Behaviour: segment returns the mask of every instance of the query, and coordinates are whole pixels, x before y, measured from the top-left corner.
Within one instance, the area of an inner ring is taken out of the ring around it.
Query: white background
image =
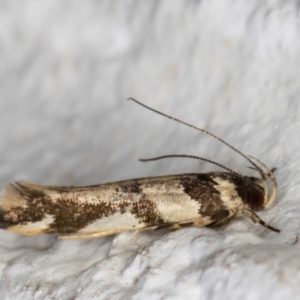
[[[2,231],[0,241],[0,299],[295,299],[300,293],[300,250],[296,238],[299,234],[300,212],[300,140],[299,136],[300,124],[300,30],[298,1],[232,1],[226,0],[182,1],[114,1],[8,1],[0,0],[0,181],[2,188],[9,182],[21,179],[45,185],[85,185],[146,176],[219,170],[214,166],[191,160],[177,159],[146,163],[138,162],[138,158],[180,153],[199,155],[215,160],[243,174],[256,174],[247,168],[248,164],[231,150],[208,137],[152,113],[125,99],[132,96],[157,109],[211,131],[243,151],[260,159],[269,166],[278,168],[279,193],[273,207],[259,214],[265,221],[282,230],[280,234],[269,231],[243,217],[217,229],[201,229],[189,228],[168,234],[162,231],[139,234],[134,242],[130,244],[131,232],[93,240],[57,241],[54,236],[23,237]]]

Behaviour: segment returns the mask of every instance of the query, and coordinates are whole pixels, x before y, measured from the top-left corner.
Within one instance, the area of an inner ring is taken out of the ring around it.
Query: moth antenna
[[[196,159],[210,163],[218,166],[238,176],[243,177],[243,176],[227,167],[221,164],[205,158],[192,155],[178,154],[173,154],[169,155],[165,155],[151,158],[144,159],[142,158],[138,160],[144,162],[145,162],[158,160],[168,158],[189,158]]]
[[[263,172],[266,175],[271,179],[276,186],[277,188],[277,182],[276,178],[273,173],[276,169],[277,168],[270,169],[262,162],[258,159],[250,155],[247,155],[251,158],[255,160],[263,166],[268,172],[267,174]]]
[[[254,170],[256,170],[257,172],[256,168],[255,168],[251,166],[247,166],[247,168]]]
[[[249,157],[250,157],[255,160],[263,166],[268,172],[269,173],[265,174],[273,183],[273,187],[271,193],[267,202],[265,205],[265,208],[271,207],[270,206],[274,201],[276,197],[277,193],[278,186],[277,184],[277,180],[273,173],[276,169],[277,168],[270,169],[263,163],[258,159],[254,157],[249,155]]]
[[[275,167],[271,169],[272,174],[273,173],[278,169]]]
[[[176,118],[156,110],[142,103],[134,98],[131,97],[126,100],[131,100],[143,107],[158,114],[177,122],[184,125],[211,136],[222,143],[226,145],[234,151],[241,155],[243,157],[255,167],[256,171],[258,171],[263,178],[264,174],[263,170],[256,165],[248,156],[244,154],[239,150],[229,144],[217,136],[201,128],[199,128]]]
[[[249,181],[252,184],[257,185],[257,184],[246,177],[221,164],[211,160],[202,157],[191,155],[179,154],[175,154],[173,155],[165,155],[152,158],[144,159],[139,159],[139,161],[145,162],[158,160],[168,158],[189,158],[196,159],[210,163],[220,167],[228,171],[241,179]]]

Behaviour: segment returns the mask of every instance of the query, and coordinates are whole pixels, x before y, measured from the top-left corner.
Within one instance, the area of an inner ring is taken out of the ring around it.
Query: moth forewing
[[[260,174],[261,178],[243,176],[218,163],[201,157],[186,155],[167,155],[150,159],[144,159],[144,161],[173,157],[185,157],[203,160],[216,165],[228,171],[192,174],[184,174],[134,179],[82,187],[66,187],[42,186],[29,183],[23,181],[8,185],[2,192],[0,196],[0,228],[26,235],[53,233],[65,234],[64,239],[81,238],[94,238],[131,230],[138,231],[165,228],[169,230],[175,230],[188,226],[199,227],[208,226],[212,227],[224,224],[231,219],[244,215],[272,230],[280,231],[263,222],[255,212],[267,208],[273,203],[276,196],[277,184],[274,174],[263,164],[257,160],[267,171],[266,173],[254,163],[252,159],[211,133],[150,108],[149,109],[171,119],[210,135],[225,144],[248,160]],[[268,179],[273,183],[273,189],[269,194]],[[131,99],[147,108],[136,100]]]

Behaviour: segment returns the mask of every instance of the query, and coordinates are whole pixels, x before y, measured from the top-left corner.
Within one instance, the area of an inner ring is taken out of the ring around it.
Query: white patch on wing
[[[103,202],[119,202],[121,198],[124,201],[129,201],[136,202],[140,200],[142,194],[131,194],[125,193],[121,191],[119,192],[115,190],[117,186],[111,185],[104,185],[100,187],[91,191],[87,190],[83,191],[74,191],[70,190],[69,192],[65,192],[63,197],[62,193],[55,190],[43,190],[44,193],[51,198],[51,201],[63,200],[64,198],[77,203],[87,204],[91,204],[96,205]]]
[[[147,200],[149,200],[156,204],[156,208],[157,212],[162,219],[166,222],[176,223],[189,222],[193,222],[199,218],[199,212],[200,206],[198,202],[192,199],[184,192],[183,187],[178,184],[177,188],[172,187],[172,189],[170,192],[169,186],[160,186],[159,194],[158,195],[156,187],[143,187],[143,191],[147,196]]]
[[[78,233],[89,233],[98,232],[117,229],[123,229],[124,231],[129,230],[134,230],[139,228],[143,228],[147,225],[144,223],[139,221],[134,215],[129,212],[122,213],[118,212],[117,212],[112,215],[96,220],[92,223],[78,231]]]
[[[220,197],[224,205],[230,210],[235,210],[239,208],[244,206],[244,204],[242,200],[239,196],[236,190],[236,186],[232,183],[228,181],[218,177],[216,177],[212,179],[218,183],[213,187],[220,192]]]
[[[52,215],[46,214],[44,218],[41,221],[29,223],[25,225],[20,225],[12,226],[7,229],[9,231],[16,232],[22,234],[28,235],[32,235],[44,233],[44,232],[49,226],[49,225],[53,223],[54,219]]]

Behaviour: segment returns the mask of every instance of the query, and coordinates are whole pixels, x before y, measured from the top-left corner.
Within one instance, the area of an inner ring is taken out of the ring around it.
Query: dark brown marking
[[[120,189],[125,193],[131,193],[140,194],[142,193],[142,189],[140,184],[136,179],[135,181],[124,183],[120,183]]]
[[[206,174],[196,174],[188,177],[184,177],[180,179],[180,183],[184,188],[185,193],[189,195],[191,198],[199,203],[201,207],[199,211],[199,216],[202,217],[209,216],[214,224],[218,224],[222,222],[228,218],[229,213],[226,207],[223,203],[220,197],[220,192],[213,187],[217,184],[213,180],[214,176],[211,172]],[[201,210],[204,206],[206,210]]]
[[[147,199],[143,193],[138,201],[124,200],[122,196],[114,201],[110,202],[102,201],[95,196],[95,203],[91,202],[84,202],[76,201],[76,193],[71,199],[69,193],[60,191],[59,198],[53,200],[46,194],[35,188],[26,186],[21,183],[10,186],[26,200],[26,207],[19,206],[11,208],[8,212],[0,211],[0,228],[7,228],[16,225],[24,225],[41,221],[48,215],[53,216],[54,220],[45,233],[73,233],[83,228],[101,218],[110,216],[117,212],[123,213],[128,212],[132,213],[138,219],[149,227],[163,224],[163,221],[157,213],[155,203]],[[136,192],[140,189],[138,184],[129,184],[122,187],[123,193],[130,194]]]
[[[26,207],[14,207],[9,211],[2,215],[2,222],[5,228],[15,225],[27,225],[25,224],[41,221],[45,218],[46,214],[54,216],[54,222],[50,224],[48,230],[44,233],[50,233],[54,232],[63,233],[68,233],[75,232],[96,220],[113,214],[118,209],[113,205],[109,205],[105,202],[101,202],[96,205],[89,203],[79,203],[74,201],[74,199],[68,199],[65,195],[61,194],[61,196],[58,200],[54,201],[49,197],[44,194],[32,192],[25,188],[22,193],[27,201]],[[18,190],[23,187],[20,184]]]
[[[132,207],[129,211],[134,215],[142,222],[143,222],[149,226],[147,227],[158,226],[164,224],[164,220],[158,215],[156,208],[156,204],[151,201],[147,199],[145,193],[138,202],[134,202],[132,203]]]
[[[192,222],[188,222],[190,223],[185,223],[179,224],[181,228],[190,227],[192,227],[194,223]]]
[[[171,226],[173,225],[171,224],[164,224],[162,225],[161,225],[155,228],[155,231],[160,230],[166,229]]]
[[[254,180],[257,178],[252,177],[248,177],[247,176],[248,180],[242,180],[242,178],[237,177],[232,174],[229,174],[225,173],[220,176],[222,179],[222,177],[235,185],[235,188],[239,196],[252,210],[256,211],[264,209],[264,189],[256,184],[254,184]],[[253,181],[253,184],[250,182]]]
[[[0,228],[2,229],[6,229],[11,226],[14,225],[14,222],[10,220],[7,220],[6,216],[7,214],[7,212],[2,210],[0,210]]]
[[[29,188],[28,186],[24,185],[20,182],[16,182],[13,186],[13,184],[10,184],[10,188],[14,189],[22,196],[27,200],[33,198],[37,199],[41,199],[45,197],[46,196],[44,192],[36,189]]]

